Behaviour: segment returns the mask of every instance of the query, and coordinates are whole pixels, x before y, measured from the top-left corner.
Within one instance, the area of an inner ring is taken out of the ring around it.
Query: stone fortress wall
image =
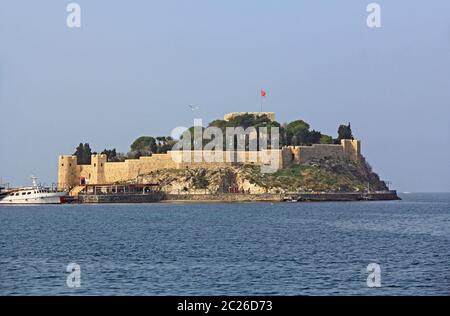
[[[342,140],[340,144],[315,144],[311,146],[291,146],[276,150],[248,151],[173,151],[166,154],[154,154],[150,157],[142,157],[138,159],[131,159],[124,162],[107,162],[107,155],[92,155],[90,165],[78,165],[76,156],[60,156],[58,160],[58,188],[62,190],[68,190],[80,184],[80,179],[85,178],[88,184],[110,184],[134,180],[139,181],[139,176],[163,169],[206,168],[228,167],[232,164],[251,164],[261,166],[270,165],[276,169],[286,168],[294,164],[301,164],[311,160],[329,157],[356,161],[361,158],[361,142],[357,140]],[[275,112],[233,112],[225,115],[223,120],[227,121],[244,114],[251,114],[257,116],[265,115],[271,120],[275,121]]]
[[[267,150],[256,152],[235,152],[219,151],[215,152],[199,151],[175,151],[164,154],[155,154],[150,157],[142,157],[138,159],[131,159],[124,162],[107,162],[107,155],[92,155],[91,165],[78,165],[76,156],[60,156],[58,160],[58,188],[62,190],[68,190],[80,184],[80,178],[84,177],[89,184],[109,184],[133,180],[139,181],[139,176],[163,169],[204,168],[213,168],[229,166],[237,163],[252,164],[261,166],[269,164],[275,160],[277,164],[276,169],[286,168],[294,164],[299,164],[307,162],[313,159],[319,159],[328,157],[358,161],[361,157],[361,142],[357,140],[342,140],[340,145],[318,144],[310,146],[291,146],[276,150]],[[186,160],[186,156],[191,158]]]

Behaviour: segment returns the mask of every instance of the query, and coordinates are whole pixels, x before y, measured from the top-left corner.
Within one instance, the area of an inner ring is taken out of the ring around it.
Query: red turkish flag
[[[267,96],[267,92],[265,90],[261,90],[261,95],[262,97],[266,97]]]

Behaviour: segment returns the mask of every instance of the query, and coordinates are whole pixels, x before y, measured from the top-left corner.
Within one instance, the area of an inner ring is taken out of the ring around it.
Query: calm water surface
[[[175,204],[121,205],[9,206],[0,208],[0,295],[331,295],[450,295],[450,194],[410,194],[402,196],[404,201],[382,202],[272,204],[227,204],[179,205]],[[81,265],[81,288],[73,289],[66,287],[67,265],[72,262]],[[381,266],[382,288],[367,288],[367,265],[376,262]]]

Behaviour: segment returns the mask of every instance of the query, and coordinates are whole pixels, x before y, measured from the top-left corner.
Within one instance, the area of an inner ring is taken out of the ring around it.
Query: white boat
[[[53,190],[37,185],[37,177],[32,177],[32,187],[27,187],[15,189],[12,189],[4,191],[0,191],[0,205],[9,204],[63,204],[67,195],[67,192],[60,192]]]

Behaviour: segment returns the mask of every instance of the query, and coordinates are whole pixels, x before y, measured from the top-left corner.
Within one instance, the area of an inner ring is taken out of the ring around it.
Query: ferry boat
[[[32,177],[32,187],[28,187],[13,189],[5,190],[3,187],[0,191],[0,205],[9,204],[62,204],[65,202],[67,194],[66,192],[60,192],[47,188],[37,185],[37,177]]]

